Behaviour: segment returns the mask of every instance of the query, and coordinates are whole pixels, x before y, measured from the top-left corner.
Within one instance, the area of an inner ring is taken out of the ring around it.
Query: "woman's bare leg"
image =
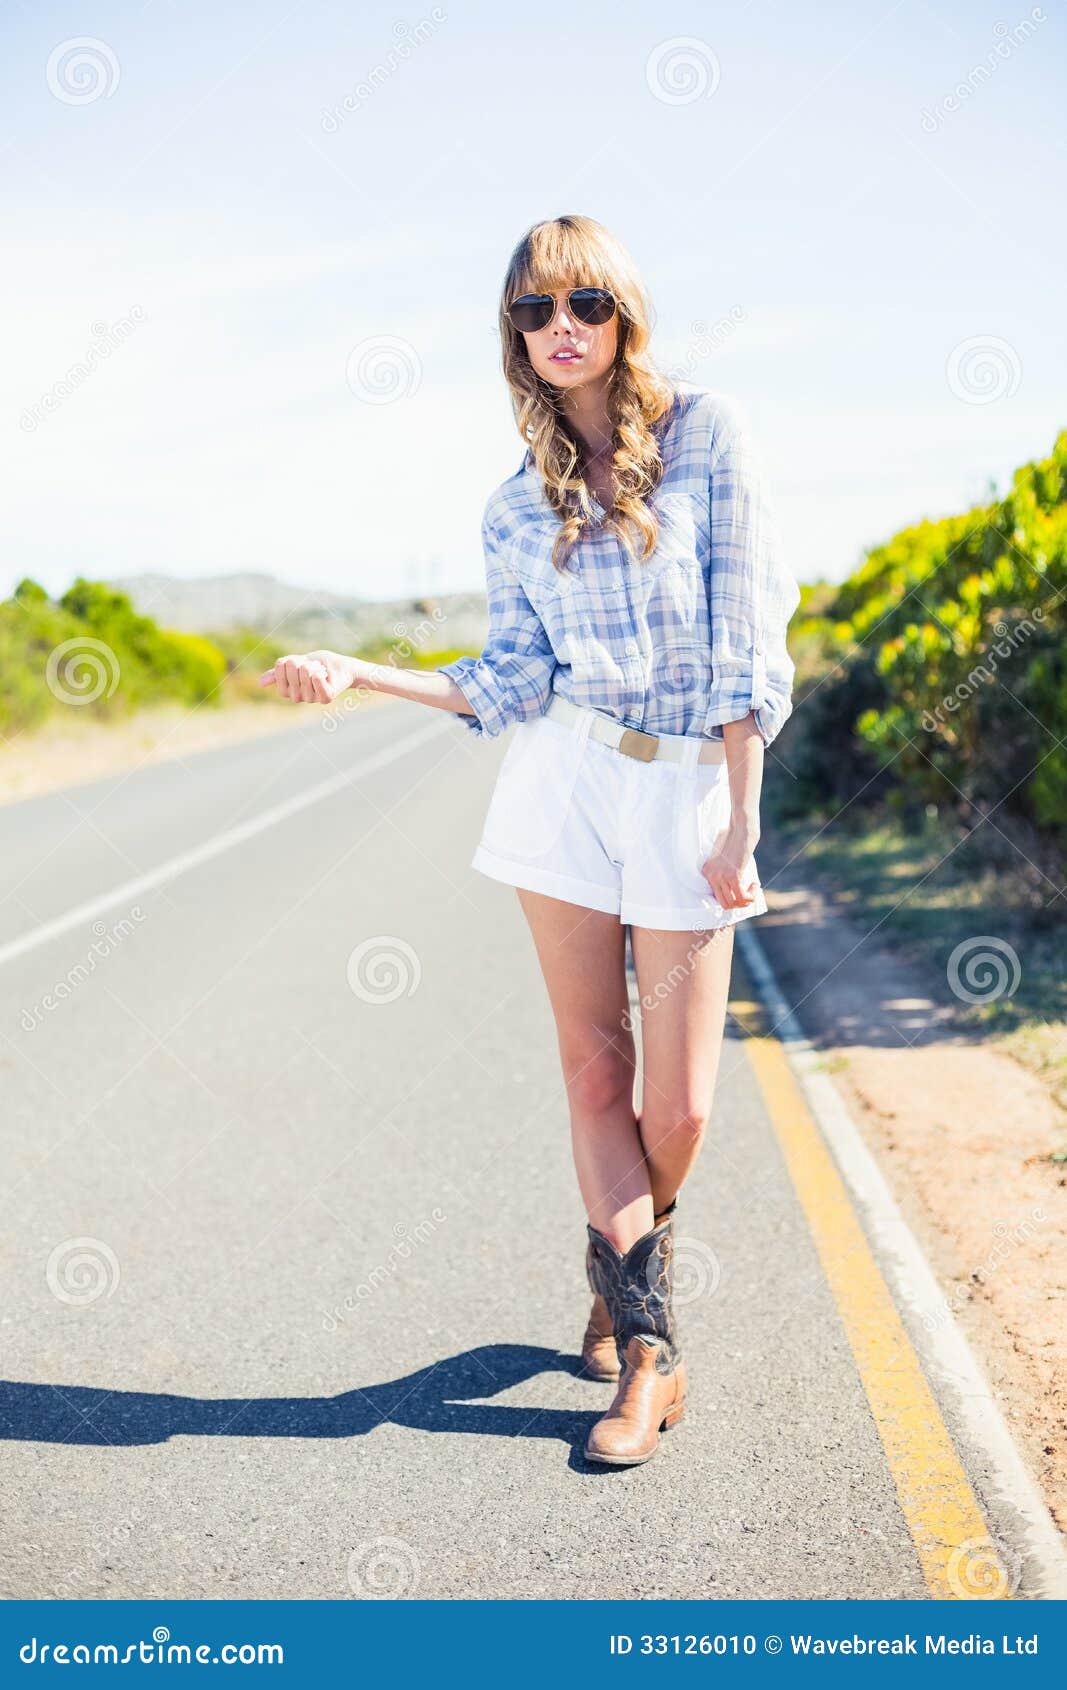
[[[529,924],[551,1002],[570,1114],[574,1161],[588,1220],[622,1251],[653,1227],[653,1212],[648,1171],[633,1104],[636,1055],[630,1020],[625,967],[626,928],[617,917],[519,888],[520,903]]]
[[[660,1213],[679,1191],[698,1154],[710,1115],[719,1065],[728,998],[733,949],[733,927],[701,934],[633,927],[631,934],[641,1008],[643,1088],[640,1116],[640,1134],[649,1170],[655,1212]]]

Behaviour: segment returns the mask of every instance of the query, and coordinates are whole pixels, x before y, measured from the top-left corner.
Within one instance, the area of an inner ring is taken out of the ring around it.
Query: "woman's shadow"
[[[175,1435],[256,1437],[349,1438],[363,1435],[388,1422],[424,1431],[560,1439],[580,1450],[590,1425],[608,1405],[595,1412],[496,1405],[471,1400],[497,1394],[547,1371],[582,1376],[579,1358],[540,1347],[493,1343],[450,1357],[397,1379],[325,1397],[280,1397],[217,1399],[60,1385],[0,1381],[0,1438],[51,1443],[132,1446],[165,1441]]]

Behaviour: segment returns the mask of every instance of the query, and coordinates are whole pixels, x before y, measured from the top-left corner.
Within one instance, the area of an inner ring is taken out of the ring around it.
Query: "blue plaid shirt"
[[[453,714],[458,725],[480,736],[495,737],[513,723],[543,714],[554,691],[643,731],[723,739],[722,724],[752,713],[767,746],[790,715],[794,665],[786,649],[786,627],[799,601],[799,587],[784,565],[744,413],[726,396],[678,382],[672,405],[655,426],[665,473],[650,500],[661,524],[656,550],[646,561],[632,562],[615,536],[600,526],[586,529],[559,572],[550,561],[559,519],[547,501],[529,451],[522,467],[489,495],[482,522],[490,628],[483,652],[441,666],[463,692],[474,714]]]

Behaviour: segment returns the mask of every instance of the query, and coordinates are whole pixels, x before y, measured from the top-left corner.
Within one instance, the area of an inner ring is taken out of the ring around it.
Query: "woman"
[[[793,670],[784,635],[800,592],[779,561],[747,430],[737,407],[718,394],[663,379],[648,357],[649,305],[631,260],[606,229],[587,217],[563,217],[535,225],[515,248],[499,306],[504,367],[526,456],[521,468],[490,495],[482,523],[491,631],[483,652],[420,675],[325,652],[281,659],[261,680],[292,700],[324,703],[356,685],[452,711],[463,731],[493,739],[515,723],[472,866],[517,888],[551,998],[570,1113],[575,1165],[588,1219],[587,1272],[594,1299],[581,1351],[587,1373],[618,1384],[610,1409],[592,1428],[585,1453],[600,1464],[631,1465],[647,1460],[685,1409],[686,1379],[672,1308],[673,1217],[677,1195],[695,1160],[711,1109],[727,1005],[734,924],[768,908],[754,865],[764,753],[790,713]],[[627,928],[642,1005],[642,1109],[634,1108],[635,1050],[625,978]]]

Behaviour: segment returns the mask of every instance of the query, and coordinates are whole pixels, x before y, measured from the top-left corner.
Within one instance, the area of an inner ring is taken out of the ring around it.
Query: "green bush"
[[[137,614],[127,596],[106,584],[79,577],[59,600],[53,603],[39,583],[24,577],[9,600],[0,601],[0,732],[22,731],[36,726],[61,709],[78,709],[97,719],[117,718],[145,705],[176,701],[189,704],[219,703],[227,666],[225,655],[214,643],[196,635],[162,629],[149,617]]]
[[[1048,459],[1019,468],[1007,497],[961,515],[908,528],[874,551],[827,602],[814,594],[792,630],[798,669],[797,705],[791,735],[793,762],[801,777],[790,807],[860,803],[887,792],[899,806],[999,804],[1067,840],[1067,755],[1058,743],[1067,733],[1067,430],[1059,435]]]

